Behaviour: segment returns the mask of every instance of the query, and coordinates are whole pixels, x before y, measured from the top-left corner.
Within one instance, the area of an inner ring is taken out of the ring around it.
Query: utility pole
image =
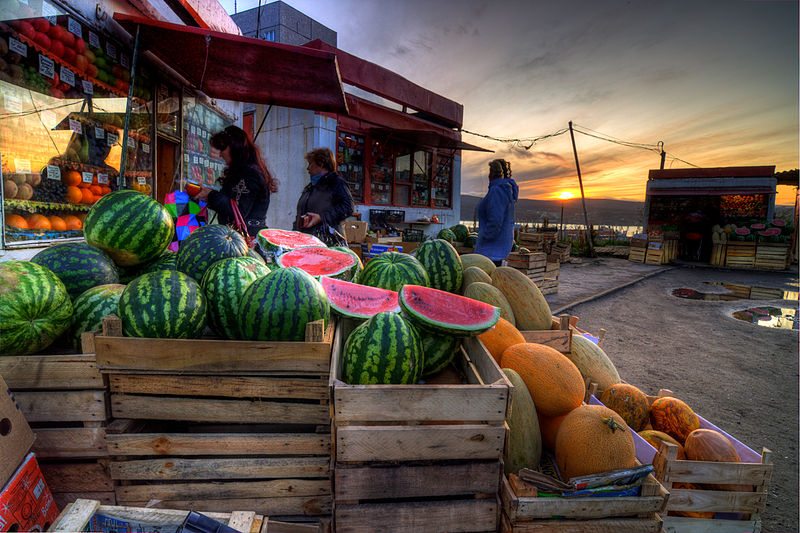
[[[594,258],[596,255],[594,251],[591,232],[585,200],[584,190],[582,182],[582,178],[573,130],[573,122],[569,120],[569,128],[576,166],[577,173],[579,181],[584,217],[590,257]]]
[[[659,141],[660,151],[660,169],[663,170],[665,166],[665,161],[666,153],[664,150],[664,145],[663,141]]]

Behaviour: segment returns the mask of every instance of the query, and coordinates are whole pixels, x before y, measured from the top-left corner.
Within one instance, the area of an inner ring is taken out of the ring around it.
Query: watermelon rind
[[[240,335],[238,312],[241,300],[247,288],[257,279],[272,272],[264,263],[248,256],[221,259],[213,264],[206,272],[201,282],[208,305],[208,324],[216,334],[229,339],[238,339]]]
[[[68,330],[72,320],[73,306],[66,288],[60,279],[47,268],[32,262],[12,260],[0,263],[0,356],[9,355],[24,355],[38,352],[48,347],[62,334]]]
[[[463,276],[463,266],[459,254],[450,243],[442,239],[433,239],[425,242],[416,249],[416,258],[426,270],[430,283],[430,287],[449,292],[456,292],[460,290]]]
[[[182,243],[178,253],[176,266],[178,271],[185,273],[200,282],[208,268],[217,261],[225,258],[247,256],[249,249],[247,243],[239,233],[228,226],[215,224],[203,226],[190,234]]]
[[[400,305],[403,310],[415,324],[427,330],[435,333],[462,336],[470,336],[477,335],[487,330],[496,324],[500,316],[500,311],[497,307],[481,302],[440,290],[422,286],[406,285],[400,292]],[[444,310],[448,312],[449,320],[441,320],[433,319],[430,315]]]
[[[102,322],[105,317],[111,315],[116,315],[118,311],[118,303],[126,286],[122,284],[106,284],[90,288],[80,295],[74,301],[74,310],[71,330],[72,340],[75,347],[80,348],[81,337],[83,332],[99,331],[102,326]]]
[[[359,284],[382,288],[389,290],[398,291],[407,284],[428,286],[430,282],[428,275],[423,266],[417,259],[408,254],[397,252],[385,252],[368,261],[364,269],[358,276],[357,280]]]
[[[397,292],[379,288],[362,285],[329,277],[323,277],[320,281],[330,302],[331,310],[342,316],[355,319],[368,319],[381,312],[399,312],[400,310]]]
[[[363,263],[360,256],[356,252],[350,248],[346,246],[335,246],[330,248],[347,253],[351,255],[355,258],[356,262],[353,268],[351,273],[347,279],[349,281],[356,282],[358,276],[364,267]]]
[[[58,244],[44,249],[36,254],[30,261],[50,269],[63,282],[70,296],[73,300],[87,290],[98,285],[119,283],[119,274],[117,268],[111,258],[103,251],[84,242],[71,242]]]
[[[422,341],[424,357],[424,365],[422,377],[427,377],[438,373],[451,364],[455,358],[462,343],[462,338],[451,335],[439,335],[430,333],[422,334]]]
[[[138,271],[139,275],[164,270],[177,270],[177,253],[167,250],[160,255],[159,257],[145,265]]]
[[[322,246],[324,247],[304,247],[289,251],[276,257],[276,263],[282,268],[294,266],[317,278],[322,277],[331,277],[349,280],[358,263],[358,257],[342,251]]]
[[[279,255],[287,251],[308,246],[320,246],[324,247],[325,243],[313,235],[297,231],[267,228],[259,231],[257,235],[257,241],[262,250],[272,255]]]

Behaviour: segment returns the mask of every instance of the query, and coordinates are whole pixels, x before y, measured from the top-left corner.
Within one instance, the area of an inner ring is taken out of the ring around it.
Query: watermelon
[[[177,270],[190,276],[199,282],[205,273],[215,262],[225,258],[247,256],[249,249],[247,243],[239,233],[228,226],[215,224],[203,226],[190,234],[182,243],[178,252],[177,263]]]
[[[456,242],[462,242],[466,241],[469,235],[469,230],[467,226],[463,224],[458,224],[448,229],[454,234]]]
[[[455,234],[449,229],[445,228],[440,231],[437,235],[437,239],[440,239],[445,240],[451,243],[455,241],[456,239]]]
[[[257,260],[263,264],[266,264],[266,260],[264,258],[259,252],[254,249],[249,249],[247,255]]]
[[[422,377],[427,377],[435,374],[441,371],[449,365],[455,358],[462,343],[462,338],[450,335],[438,335],[429,333],[422,336],[422,341],[424,357],[424,365]]]
[[[364,269],[358,277],[359,284],[382,288],[389,290],[398,291],[406,284],[429,286],[429,278],[422,264],[415,258],[407,254],[396,252],[385,252],[368,261]]]
[[[470,336],[479,334],[495,325],[500,317],[500,311],[497,307],[462,296],[427,287],[411,285],[405,285],[400,292],[400,301],[401,307],[415,324],[425,329],[433,332],[461,336]]]
[[[330,320],[330,307],[326,294],[319,282],[301,269],[294,267],[289,267],[276,270],[258,279],[250,285],[243,295],[238,314],[242,338],[250,340],[285,341],[304,341],[306,324],[323,318],[327,326]]]
[[[262,250],[270,254],[279,255],[287,251],[303,247],[324,247],[325,243],[312,235],[306,233],[295,231],[268,228],[259,231],[257,235],[257,241]]]
[[[178,254],[169,250],[168,251],[163,252],[161,256],[143,266],[143,267],[138,270],[139,275],[164,270],[177,270],[177,262]]]
[[[206,272],[202,279],[201,284],[208,303],[208,319],[209,325],[216,334],[229,339],[239,339],[239,331],[238,312],[242,296],[253,281],[268,274],[272,271],[262,262],[248,256],[240,257],[225,258],[213,264]]]
[[[479,235],[470,233],[467,238],[464,242],[464,246],[468,248],[474,248],[477,244],[478,236]]]
[[[275,259],[277,263],[281,268],[292,267],[297,267],[314,277],[328,276],[348,280],[352,275],[353,270],[357,268],[357,257],[345,252],[325,247],[303,247],[283,253]]]
[[[118,303],[125,288],[124,284],[106,284],[90,288],[74,300],[74,315],[71,329],[74,345],[80,349],[82,333],[88,331],[97,331],[101,329],[103,318],[109,315],[116,315],[118,311]]]
[[[103,251],[84,242],[71,242],[69,243],[57,244],[41,251],[34,256],[31,261],[49,269],[62,281],[72,299],[76,298],[85,291],[98,285],[118,283],[119,279],[118,271],[111,258]]]
[[[63,333],[69,328],[72,318],[73,306],[66,288],[60,279],[46,267],[29,261],[12,261],[0,262],[0,355],[21,355],[34,353],[48,347]]]
[[[331,249],[342,251],[351,255],[356,259],[356,263],[349,278],[347,278],[351,281],[356,282],[358,276],[364,267],[363,263],[360,256],[356,252],[350,248],[346,246],[335,246]]]
[[[84,220],[84,234],[86,242],[105,251],[118,266],[132,266],[145,263],[161,255],[173,239],[175,230],[173,219],[167,210],[151,197],[133,190],[126,189],[110,193],[104,196],[94,204]]]
[[[415,327],[404,319],[399,313],[383,312],[376,315],[354,329],[349,336],[345,344],[343,354],[343,380],[349,384],[414,384],[419,380],[424,363],[424,354],[420,336]]]
[[[380,288],[366,286],[324,276],[320,281],[322,286],[326,293],[332,310],[342,316],[357,319],[368,319],[381,312],[399,312],[400,310],[397,292]]]
[[[199,284],[186,274],[176,271],[159,271],[142,275],[131,282],[123,292],[118,305],[118,314],[122,321],[124,335],[132,337],[167,338],[181,339],[190,338],[200,338],[206,325],[206,299]]]
[[[463,273],[463,266],[459,255],[453,246],[445,240],[435,239],[423,243],[416,251],[416,257],[425,269],[430,279],[430,287],[449,292],[457,292],[461,288]]]

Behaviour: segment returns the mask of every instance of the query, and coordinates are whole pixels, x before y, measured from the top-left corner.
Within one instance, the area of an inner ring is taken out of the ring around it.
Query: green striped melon
[[[465,297],[436,289],[421,286],[407,285],[400,290],[400,303],[403,310],[415,324],[426,330],[436,333],[460,336],[468,336],[477,335],[487,330],[496,324],[500,316],[500,311],[497,307]]]
[[[177,263],[177,270],[190,276],[200,283],[205,273],[215,262],[225,258],[247,256],[249,249],[247,243],[239,233],[228,226],[215,224],[203,226],[190,234],[182,243],[178,252]]]
[[[454,234],[456,242],[463,242],[467,240],[469,234],[469,230],[467,226],[463,224],[459,224],[454,226],[448,229]]]
[[[456,237],[454,233],[449,229],[445,228],[440,231],[437,235],[437,239],[445,240],[451,243],[456,241]]]
[[[368,319],[380,312],[400,312],[398,294],[394,291],[362,285],[329,277],[321,277],[320,282],[325,291],[330,303],[332,311],[344,317],[356,319]]]
[[[377,287],[397,292],[406,284],[429,286],[430,281],[425,269],[419,261],[410,255],[397,252],[385,252],[368,261],[364,269],[358,277],[359,284]]]
[[[92,287],[99,285],[118,283],[119,279],[118,271],[111,258],[103,251],[84,242],[73,242],[59,244],[46,248],[35,255],[31,261],[47,268],[60,278],[72,299],[76,298],[85,291]]]
[[[139,275],[164,270],[177,270],[177,262],[178,254],[172,251],[168,250],[164,252],[159,257],[143,266],[138,272]]]
[[[490,275],[497,268],[493,261],[487,257],[476,253],[466,254],[461,256],[461,259],[464,269],[471,267],[475,267],[479,268]]]
[[[105,251],[118,266],[132,266],[145,263],[161,255],[173,239],[175,230],[172,217],[164,207],[152,198],[139,192],[127,189],[116,191],[104,196],[94,204],[84,220],[84,235],[87,242]]]
[[[457,292],[461,287],[463,275],[463,267],[460,257],[454,247],[447,241],[440,239],[426,241],[416,249],[416,258],[423,265],[430,279],[430,287],[449,292]]]
[[[587,338],[575,333],[572,337],[571,352],[565,354],[578,368],[584,378],[598,385],[599,390],[604,391],[613,385],[621,382],[621,378],[614,364],[603,350],[596,344]]]
[[[70,327],[72,317],[73,306],[66,288],[59,278],[47,268],[33,262],[12,260],[0,263],[0,355],[21,355],[35,353],[48,347]]]
[[[326,294],[319,282],[305,272],[295,267],[289,267],[276,270],[254,281],[243,295],[239,310],[239,322],[243,339],[271,341],[304,341],[305,331],[307,323],[322,319],[327,326],[330,320],[330,307]]]
[[[465,291],[464,296],[476,300],[492,305],[499,308],[501,317],[513,325],[515,325],[515,319],[513,311],[510,304],[501,291],[489,283],[481,282],[476,282],[471,284]]]
[[[491,284],[491,277],[486,272],[479,268],[474,266],[472,266],[464,269],[462,280],[462,294],[465,293],[469,285],[476,282],[482,282]]]
[[[457,355],[462,343],[462,338],[450,335],[439,335],[425,332],[422,336],[422,342],[424,357],[424,365],[422,377],[426,377],[431,376],[441,371],[451,364]]]
[[[239,319],[238,314],[241,300],[246,290],[256,279],[265,276],[271,272],[264,263],[248,256],[221,259],[213,264],[206,272],[201,281],[201,286],[207,299],[208,311],[208,324],[216,334],[229,339],[237,339],[240,335]]]
[[[326,276],[340,279],[349,280],[354,270],[357,269],[358,259],[355,255],[332,248],[324,247],[304,247],[289,251],[277,256],[276,261],[281,268],[292,267],[297,267],[316,278]]]
[[[520,331],[549,330],[552,325],[552,315],[549,305],[539,289],[529,277],[514,268],[502,266],[495,269],[491,274],[492,284],[500,290],[509,302],[513,312],[517,327]]]
[[[511,406],[506,419],[509,429],[504,458],[505,474],[518,473],[521,468],[536,469],[539,465],[542,453],[542,438],[536,408],[530,393],[523,379],[515,370],[504,367],[503,371],[513,386],[511,393]]]
[[[382,312],[355,328],[348,337],[343,350],[343,379],[346,383],[363,385],[376,384],[414,384],[419,380],[424,364],[424,354],[420,335],[411,323],[407,322],[400,314],[391,312]]]
[[[247,255],[257,260],[263,264],[266,264],[266,260],[264,258],[259,252],[254,249],[249,249]]]
[[[79,350],[81,346],[81,336],[83,332],[101,331],[103,318],[110,315],[118,315],[118,303],[125,288],[124,284],[106,284],[90,288],[74,300],[74,313],[71,330],[73,343]]]
[[[200,286],[194,279],[183,273],[176,271],[158,271],[140,276],[127,285],[121,296],[118,307],[124,335],[132,337],[165,338],[181,339],[201,337],[206,325],[206,299]]]
[[[347,280],[355,283],[361,271],[363,270],[364,266],[360,256],[356,252],[350,248],[346,246],[333,246],[332,249],[348,253],[353,256],[356,262]]]
[[[259,231],[257,235],[257,241],[262,250],[269,254],[275,255],[279,255],[287,251],[308,246],[325,246],[325,243],[313,235],[297,231],[267,228]]]

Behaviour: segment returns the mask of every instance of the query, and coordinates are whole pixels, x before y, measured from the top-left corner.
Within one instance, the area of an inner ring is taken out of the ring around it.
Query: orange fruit
[[[82,223],[80,219],[73,215],[68,215],[64,217],[64,221],[66,225],[66,230],[82,230]]]
[[[82,195],[81,203],[89,205],[93,203],[95,199],[95,198],[91,190],[87,188],[83,188],[85,189],[81,189]]]
[[[72,204],[80,204],[82,199],[82,194],[81,189],[76,186],[68,186],[67,188],[66,197],[67,201]]]
[[[35,224],[39,221],[40,218],[44,218],[43,215],[37,214],[31,214],[27,219],[27,221],[29,228],[34,228]]]
[[[101,187],[103,192],[102,193],[103,195],[110,194],[112,191],[110,187],[108,186],[103,186]]]
[[[41,230],[51,230],[52,228],[51,224],[48,218],[38,214],[38,217],[35,222],[31,224],[32,229]]]
[[[64,219],[55,215],[49,216],[49,221],[53,230],[56,231],[66,231],[67,227],[66,223]]]
[[[93,185],[88,188],[92,191],[91,192],[96,196],[102,196],[103,194],[103,189],[101,186],[97,185]]]
[[[62,178],[63,183],[68,186],[78,186],[81,182],[82,178],[80,173],[74,170],[70,170],[65,172]]]
[[[19,215],[15,214],[7,214],[5,217],[5,224],[10,227],[21,229],[29,229],[29,225],[25,218]]]

